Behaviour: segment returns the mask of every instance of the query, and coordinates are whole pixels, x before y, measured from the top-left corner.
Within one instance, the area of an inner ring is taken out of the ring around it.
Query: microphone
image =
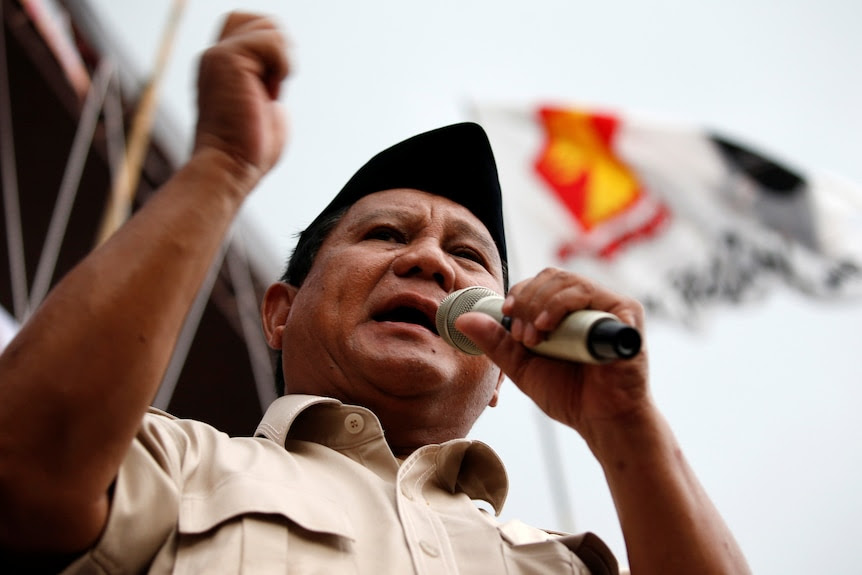
[[[580,310],[568,314],[556,329],[551,332],[545,340],[528,349],[539,355],[576,362],[600,364],[620,359],[629,359],[637,355],[641,347],[641,336],[637,329],[622,322],[614,314],[592,310]],[[485,313],[499,322],[508,330],[512,319],[503,315],[501,310],[504,298],[492,290],[478,285],[453,292],[443,299],[436,314],[436,328],[441,337],[452,346],[471,355],[481,355],[481,351],[472,341],[454,327],[455,320],[465,313],[473,311]]]

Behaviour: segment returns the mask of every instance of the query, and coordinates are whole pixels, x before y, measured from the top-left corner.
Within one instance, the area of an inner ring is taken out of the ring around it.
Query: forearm
[[[663,417],[651,404],[625,425],[612,425],[595,436],[589,443],[603,467],[617,509],[626,543],[632,574],[656,573],[742,574],[750,572],[745,559],[733,536],[687,462],[671,430]]]
[[[633,574],[741,574],[749,571],[738,545],[685,460],[669,426],[651,400],[648,384],[647,346],[632,360],[596,365],[546,359],[525,349],[555,330],[569,313],[584,309],[606,311],[643,331],[645,311],[637,301],[616,294],[588,279],[560,269],[550,268],[511,287],[502,311],[513,319],[510,331],[482,313],[465,314],[458,319],[458,329],[479,346],[547,415],[577,431],[586,441],[603,468],[618,512]]]
[[[7,514],[18,507],[85,509],[90,501],[93,514],[106,511],[105,495],[143,415],[159,385],[187,311],[247,190],[245,183],[230,176],[229,160],[215,152],[203,151],[184,167],[118,232],[63,279],[0,358],[0,497]],[[3,539],[29,537],[18,529],[0,534]]]

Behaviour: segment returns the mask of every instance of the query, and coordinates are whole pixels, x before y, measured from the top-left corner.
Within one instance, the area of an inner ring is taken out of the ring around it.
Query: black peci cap
[[[416,135],[377,154],[359,169],[309,227],[313,228],[319,221],[370,194],[381,191],[400,188],[412,188],[445,197],[466,207],[486,226],[496,244],[502,261],[508,262],[503,222],[501,192],[495,160],[486,133],[477,123],[459,123]]]

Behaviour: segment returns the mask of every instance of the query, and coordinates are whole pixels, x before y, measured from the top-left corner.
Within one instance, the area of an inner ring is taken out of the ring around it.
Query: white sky
[[[193,83],[196,55],[215,37],[222,14],[236,8],[275,15],[292,39],[295,73],[284,94],[292,122],[291,142],[283,161],[249,201],[244,213],[264,237],[276,276],[293,239],[363,162],[383,148],[420,131],[469,118],[470,105],[477,102],[593,104],[687,121],[718,129],[808,168],[836,173],[862,184],[862,33],[862,3],[855,0],[568,1],[439,0],[433,3],[386,0],[298,2],[190,0],[163,90],[164,105],[186,135],[193,122]],[[756,573],[858,572],[856,530],[862,515],[862,431],[855,415],[861,399],[859,359],[861,303],[813,302],[781,290],[759,305],[716,311],[702,331],[695,334],[657,321],[649,328],[654,390],[692,463],[740,541]],[[474,435],[495,446],[509,466],[513,487],[505,515],[544,527],[573,528],[554,507],[537,438],[549,428],[538,425],[534,410],[511,385],[503,391],[501,406],[481,418]],[[574,431],[551,427],[559,443],[575,529],[596,531],[624,558],[623,544],[600,472]],[[143,72],[152,66],[170,1],[94,0]]]

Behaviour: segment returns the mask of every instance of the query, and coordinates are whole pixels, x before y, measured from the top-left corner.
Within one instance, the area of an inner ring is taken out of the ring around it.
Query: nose
[[[417,277],[432,280],[448,293],[453,289],[455,281],[455,270],[446,252],[432,239],[416,241],[406,246],[393,263],[393,270],[399,277]]]

